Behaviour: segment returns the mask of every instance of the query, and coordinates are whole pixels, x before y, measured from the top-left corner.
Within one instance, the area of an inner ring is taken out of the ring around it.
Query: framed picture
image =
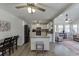
[[[11,24],[9,22],[5,21],[0,21],[0,31],[3,31],[1,32],[5,31],[9,31],[11,27]]]

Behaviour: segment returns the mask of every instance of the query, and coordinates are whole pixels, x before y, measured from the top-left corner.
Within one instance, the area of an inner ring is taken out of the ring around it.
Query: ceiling
[[[20,9],[16,9],[15,6],[21,3],[1,3],[0,5],[0,9],[1,8],[9,12],[10,13],[11,13],[21,19],[27,22],[27,23],[31,23],[36,20],[40,20],[41,23],[46,23],[52,19],[52,20],[60,14],[65,11],[68,7],[72,5],[73,4],[65,3],[41,3],[37,4],[37,5],[46,9],[46,11],[44,12],[40,12],[42,11],[36,10],[37,11],[33,14],[30,14],[28,13],[26,8]]]
[[[78,23],[79,21],[79,3],[76,3],[74,4],[64,12],[62,13],[57,17],[56,17],[54,22],[56,23],[54,24],[69,24]],[[66,16],[64,15],[68,14],[68,19],[71,20],[67,23],[65,23]]]

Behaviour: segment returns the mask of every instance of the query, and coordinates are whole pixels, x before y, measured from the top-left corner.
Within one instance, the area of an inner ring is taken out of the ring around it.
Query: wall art
[[[11,24],[7,21],[1,21],[0,19],[0,32],[3,31],[1,32],[5,31],[9,31],[11,27]]]

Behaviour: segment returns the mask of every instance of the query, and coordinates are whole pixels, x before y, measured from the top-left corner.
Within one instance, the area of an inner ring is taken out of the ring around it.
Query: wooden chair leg
[[[6,55],[6,50],[4,51],[2,51],[2,55],[3,57],[5,53]]]
[[[14,47],[12,45],[12,53],[14,53]]]
[[[11,55],[11,48],[9,48],[9,55]]]
[[[2,53],[2,56],[4,56],[4,50]]]
[[[17,48],[17,39],[16,41],[16,50]]]

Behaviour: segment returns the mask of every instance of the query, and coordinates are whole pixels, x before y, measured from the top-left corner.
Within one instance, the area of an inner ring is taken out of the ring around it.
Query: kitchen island
[[[40,41],[44,43],[44,50],[49,50],[49,37],[45,36],[46,37],[42,36],[34,36],[36,37],[31,37],[31,42],[30,40],[31,44],[31,50],[36,50],[36,42],[40,42]]]

